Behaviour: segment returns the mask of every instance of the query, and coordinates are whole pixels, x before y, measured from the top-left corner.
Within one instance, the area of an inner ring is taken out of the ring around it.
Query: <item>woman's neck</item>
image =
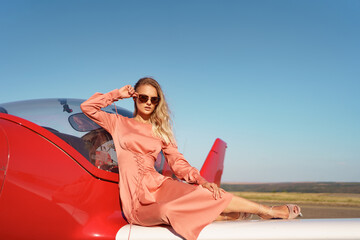
[[[138,114],[133,118],[136,120],[143,123],[150,123],[150,117],[145,117]]]

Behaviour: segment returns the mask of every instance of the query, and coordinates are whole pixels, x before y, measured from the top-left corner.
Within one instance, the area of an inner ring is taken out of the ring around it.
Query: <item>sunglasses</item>
[[[138,100],[142,103],[144,103],[148,102],[149,98],[150,98],[151,103],[155,105],[159,103],[160,99],[160,97],[151,97],[151,98],[148,96],[143,94],[139,94],[138,96]]]

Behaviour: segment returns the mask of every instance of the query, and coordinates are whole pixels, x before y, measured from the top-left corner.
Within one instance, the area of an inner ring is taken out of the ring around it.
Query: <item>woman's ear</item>
[[[133,97],[134,105],[135,110],[137,107],[136,101],[136,97]]]

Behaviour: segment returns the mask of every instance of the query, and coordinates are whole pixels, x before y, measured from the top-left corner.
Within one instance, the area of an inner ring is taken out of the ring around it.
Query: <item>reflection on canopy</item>
[[[85,100],[77,99],[41,99],[0,104],[0,112],[17,116],[23,118],[39,125],[56,135],[73,147],[94,165],[101,169],[114,172],[118,172],[117,165],[117,159],[113,141],[111,135],[94,122],[84,115],[80,108],[80,104]],[[122,108],[118,107],[118,114],[128,117],[132,117],[132,113]],[[110,105],[102,110],[115,114],[114,110]]]

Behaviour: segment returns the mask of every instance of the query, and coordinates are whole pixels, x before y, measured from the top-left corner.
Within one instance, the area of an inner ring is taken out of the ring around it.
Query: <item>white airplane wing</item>
[[[258,220],[232,221],[214,222],[205,227],[200,234],[198,240],[225,240],[229,239],[250,240],[291,239],[305,240],[306,239],[360,239],[360,218],[353,218],[351,219],[305,219],[283,220]],[[164,226],[154,227],[146,227],[131,225],[130,240],[151,240],[149,239],[158,240],[164,239],[171,240],[181,240],[182,238],[175,234],[171,227]],[[115,240],[124,240],[129,238],[130,225],[126,225],[119,230]]]

